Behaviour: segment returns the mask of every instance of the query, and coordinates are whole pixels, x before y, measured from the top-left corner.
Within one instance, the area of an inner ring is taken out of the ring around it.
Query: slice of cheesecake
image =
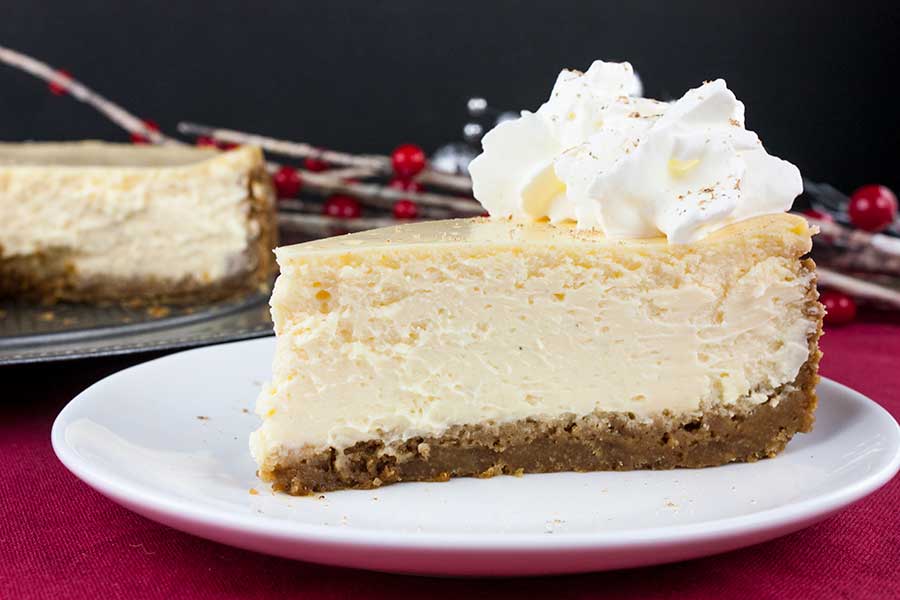
[[[795,435],[812,427],[823,309],[817,301],[813,262],[802,257],[810,250],[812,233],[804,219],[782,213],[747,219],[687,244],[669,244],[665,238],[612,240],[599,231],[579,230],[570,224],[522,223],[501,219],[456,220],[399,226],[277,249],[280,274],[271,300],[277,340],[272,380],[259,395],[257,412],[264,422],[250,442],[261,476],[277,489],[296,495],[342,488],[369,488],[396,482],[539,472],[701,467],[772,457]]]
[[[194,303],[243,294],[269,285],[274,266],[271,251],[275,243],[274,195],[260,149],[245,147],[226,152],[178,146],[140,146],[91,142],[51,143],[0,144],[0,297],[23,297],[48,301],[109,301]]]

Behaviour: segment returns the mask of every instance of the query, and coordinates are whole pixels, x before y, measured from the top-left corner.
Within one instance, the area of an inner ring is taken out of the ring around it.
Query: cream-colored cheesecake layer
[[[502,220],[473,219],[406,225],[277,249],[281,272],[271,301],[277,339],[272,382],[262,390],[256,409],[263,423],[250,442],[259,464],[270,468],[292,448],[341,448],[370,439],[392,440],[440,433],[451,425],[589,413],[596,410],[630,412],[641,418],[667,411],[677,413],[698,411],[704,403],[731,403],[749,392],[762,403],[771,389],[793,380],[808,356],[808,339],[816,324],[804,311],[812,274],[802,269],[798,258],[811,248],[810,231],[802,218],[774,214],[733,225],[691,245],[668,245],[664,239],[612,241],[598,233],[542,223],[517,224]]]
[[[94,142],[63,144],[0,144],[0,256],[7,259],[38,254],[62,255],[80,279],[121,279],[196,280],[210,283],[253,268],[247,264],[255,259],[251,246],[260,234],[258,224],[250,218],[250,174],[263,164],[260,150],[246,147],[223,153],[186,147],[135,147]],[[258,191],[257,197],[267,197],[265,191]]]

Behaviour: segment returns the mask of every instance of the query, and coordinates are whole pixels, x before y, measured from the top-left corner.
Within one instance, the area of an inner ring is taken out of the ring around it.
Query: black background
[[[900,2],[449,2],[213,2],[0,1],[0,42],[72,72],[76,77],[141,116],[156,120],[170,133],[181,119],[270,134],[354,152],[387,152],[399,142],[414,141],[431,150],[445,142],[460,139],[467,97],[479,94],[501,108],[536,108],[546,97],[560,67],[586,68],[594,58],[630,60],[642,77],[647,95],[670,99],[705,80],[722,76],[747,106],[747,124],[759,133],[770,152],[796,163],[809,178],[828,181],[847,191],[866,182],[880,182],[900,190],[900,101],[896,79],[900,73]],[[0,64],[0,139],[127,139],[126,135],[85,105],[49,94],[44,84]]]

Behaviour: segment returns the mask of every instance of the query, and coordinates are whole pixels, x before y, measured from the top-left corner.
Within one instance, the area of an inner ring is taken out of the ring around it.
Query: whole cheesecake
[[[772,457],[796,434],[812,428],[823,309],[817,301],[814,264],[807,258],[813,232],[804,219],[783,213],[800,190],[795,167],[768,155],[743,124],[743,108],[720,81],[703,85],[671,105],[634,97],[631,66],[596,62],[587,73],[563,71],[547,104],[495,129],[484,139],[484,152],[471,167],[476,195],[493,217],[403,225],[277,249],[280,271],[271,302],[277,340],[272,379],[256,402],[262,426],[250,437],[260,476],[278,490],[297,495],[344,488],[370,488],[396,482],[540,472],[704,467]]]
[[[108,301],[192,303],[208,301],[268,288],[274,265],[271,250],[275,244],[274,195],[260,149],[245,147],[226,152],[178,146],[137,146],[92,142],[0,144],[0,296],[54,301],[104,302]]]

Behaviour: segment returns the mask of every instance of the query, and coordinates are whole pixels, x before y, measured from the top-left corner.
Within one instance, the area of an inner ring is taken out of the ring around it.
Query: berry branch
[[[266,136],[222,128],[217,128],[189,122],[183,122],[178,125],[179,132],[188,135],[203,136],[220,142],[258,146],[271,153],[298,158],[318,160],[333,165],[352,167],[368,168],[382,175],[390,175],[395,172],[409,178],[414,178],[420,183],[429,184],[465,192],[471,192],[471,180],[467,177],[445,173],[427,168],[424,162],[424,157],[398,160],[398,156],[405,157],[404,150],[410,151],[409,145],[398,147],[393,157],[378,155],[355,155],[316,147],[305,143],[282,140]]]
[[[474,216],[484,213],[482,206],[473,200],[425,192],[418,192],[370,183],[361,183],[346,181],[327,172],[318,173],[306,170],[296,169],[303,189],[322,195],[347,194],[359,199],[363,204],[382,209],[393,210],[395,202],[409,200],[427,207],[445,210],[447,216]]]
[[[91,106],[110,120],[131,134],[133,138],[145,139],[157,144],[181,144],[182,142],[164,135],[153,125],[133,115],[120,106],[108,100],[92,90],[65,72],[57,70],[38,60],[0,45],[0,61],[46,81],[56,93],[68,93],[78,100]]]

